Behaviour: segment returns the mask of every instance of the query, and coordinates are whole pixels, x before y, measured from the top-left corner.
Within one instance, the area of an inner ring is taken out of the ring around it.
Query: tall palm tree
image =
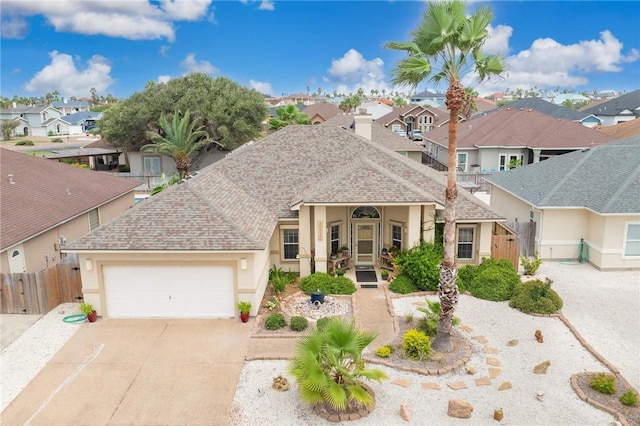
[[[290,125],[307,125],[311,124],[307,115],[299,110],[295,105],[289,105],[275,109],[277,117],[273,117],[269,122],[270,128],[273,130],[277,130]]]
[[[444,80],[449,84],[445,95],[446,105],[450,112],[450,118],[448,130],[448,167],[445,203],[444,255],[440,268],[440,279],[438,289],[441,307],[437,336],[432,345],[436,351],[451,351],[453,347],[450,336],[454,312],[458,301],[458,289],[456,284],[457,272],[455,257],[456,202],[457,198],[456,154],[459,112],[463,106],[466,98],[465,90],[461,82],[464,73],[469,72],[469,61],[480,82],[492,76],[501,76],[504,71],[504,58],[499,55],[484,55],[481,49],[488,36],[487,27],[493,19],[493,11],[483,6],[470,16],[466,15],[466,4],[459,0],[439,2],[429,2],[421,23],[412,33],[412,40],[405,42],[390,42],[385,47],[407,52],[408,56],[400,61],[392,71],[392,82],[397,85],[408,85],[414,89],[427,77],[436,84]]]
[[[150,131],[146,133],[152,142],[140,148],[140,152],[153,152],[172,157],[175,161],[176,167],[182,179],[188,174],[191,164],[191,157],[195,153],[213,142],[209,138],[207,132],[198,128],[198,120],[191,120],[190,111],[187,111],[181,119],[179,114],[176,110],[170,123],[166,116],[162,115],[159,120],[160,128],[164,135]]]
[[[466,98],[461,111],[465,119],[468,120],[475,111],[476,113],[478,109],[475,100],[476,97],[478,97],[478,93],[474,89],[469,87],[465,87],[465,92]]]

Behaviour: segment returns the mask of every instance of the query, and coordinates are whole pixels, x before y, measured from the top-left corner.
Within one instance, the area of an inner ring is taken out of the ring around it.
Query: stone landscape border
[[[620,412],[599,402],[589,398],[580,387],[578,383],[578,378],[582,376],[590,377],[599,374],[594,372],[585,372],[583,373],[578,373],[571,376],[570,381],[572,387],[580,399],[591,405],[596,408],[606,412],[612,415],[620,422],[622,426],[630,426],[630,424],[624,415]],[[617,378],[627,385],[628,384],[621,375],[616,374]]]

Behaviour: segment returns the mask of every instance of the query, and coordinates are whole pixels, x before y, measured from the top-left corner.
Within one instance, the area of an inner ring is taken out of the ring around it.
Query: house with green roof
[[[378,270],[381,253],[393,245],[405,250],[424,240],[432,242],[445,205],[446,176],[372,139],[371,116],[362,114],[355,117],[355,131],[335,125],[288,126],[260,140],[243,145],[220,160],[158,194],[139,203],[123,215],[67,246],[65,251],[79,254],[85,300],[96,306],[100,315],[111,318],[154,317],[200,318],[223,318],[237,316],[237,301],[251,301],[253,314],[257,313],[268,282],[269,270],[275,267],[303,275],[332,269],[331,254],[347,246],[349,273],[360,267]],[[502,230],[503,217],[467,191],[460,190],[457,205],[457,255],[460,264],[475,263],[492,254],[492,236]]]
[[[577,259],[586,260],[601,270],[640,270],[640,135],[580,150],[537,163],[495,174],[485,178],[491,185],[491,206],[510,221],[527,222],[532,221],[536,223],[536,246],[541,258],[548,260]]]

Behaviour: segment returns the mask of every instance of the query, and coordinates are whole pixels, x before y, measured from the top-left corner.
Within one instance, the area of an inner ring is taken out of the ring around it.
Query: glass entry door
[[[375,224],[371,223],[355,223],[355,264],[375,264],[375,249],[376,245],[375,236]]]

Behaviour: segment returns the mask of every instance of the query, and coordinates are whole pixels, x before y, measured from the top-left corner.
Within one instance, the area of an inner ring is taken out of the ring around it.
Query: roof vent
[[[8,177],[8,181],[9,179],[10,184],[14,184],[16,183],[14,179],[14,175],[13,174],[9,174]]]
[[[530,108],[527,110],[530,112],[534,111]]]

